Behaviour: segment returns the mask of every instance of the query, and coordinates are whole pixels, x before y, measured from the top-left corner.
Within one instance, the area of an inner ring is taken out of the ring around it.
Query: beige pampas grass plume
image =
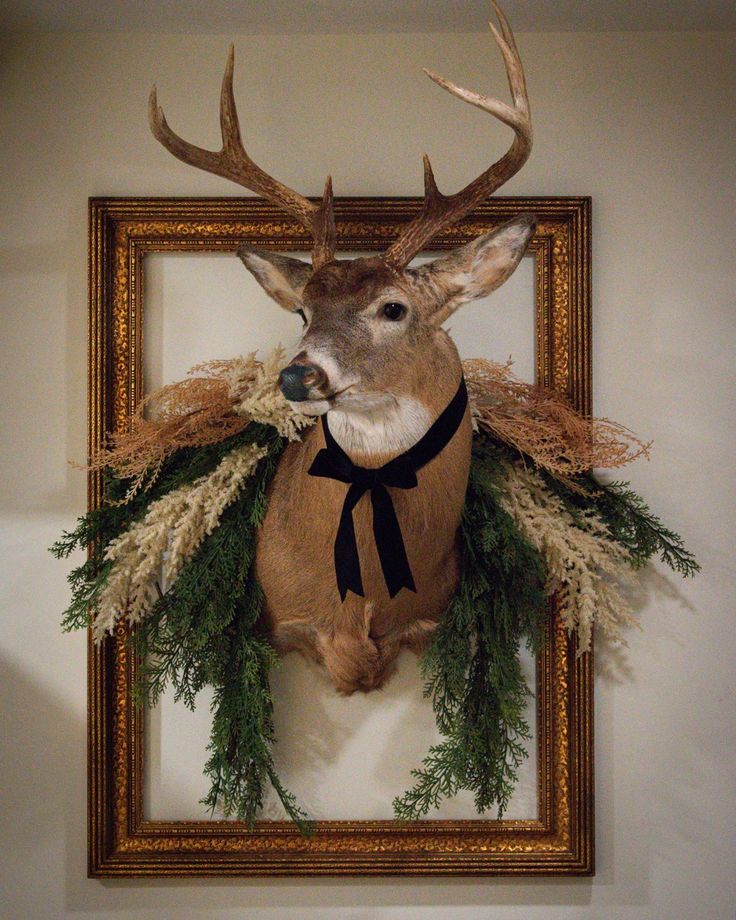
[[[622,546],[611,539],[603,522],[592,514],[572,515],[557,496],[548,489],[540,477],[521,463],[507,466],[505,486],[500,495],[501,502],[529,542],[540,552],[548,572],[547,591],[557,597],[562,618],[568,632],[575,631],[578,637],[578,654],[588,651],[595,625],[614,640],[625,644],[623,628],[638,624],[622,591],[623,586],[632,580],[629,554]]]
[[[230,452],[211,473],[170,492],[150,504],[144,517],[111,542],[105,551],[105,559],[113,564],[97,604],[98,613],[93,623],[93,636],[98,643],[123,617],[130,625],[139,621],[149,612],[159,595],[161,578],[167,584],[175,579],[184,565],[194,554],[206,536],[212,533],[225,509],[234,501],[248,477],[253,474],[258,463],[267,453],[266,449],[257,445],[248,445]]]

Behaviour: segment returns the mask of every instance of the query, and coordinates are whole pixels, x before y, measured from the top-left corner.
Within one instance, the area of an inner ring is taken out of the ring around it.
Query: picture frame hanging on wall
[[[594,868],[592,651],[577,656],[576,643],[553,610],[546,641],[536,663],[536,817],[496,820],[491,817],[410,822],[348,819],[315,821],[312,833],[304,836],[292,822],[260,819],[253,827],[232,820],[178,820],[146,815],[145,776],[148,719],[132,693],[139,664],[132,653],[126,625],[118,627],[112,640],[89,644],[89,874],[95,877],[300,875],[589,875]],[[236,253],[241,246],[299,254],[312,246],[303,226],[260,198],[94,198],[89,205],[89,451],[95,456],[110,434],[125,431],[144,394],[144,372],[147,257],[162,253]],[[431,241],[431,251],[452,250],[520,214],[535,214],[539,223],[529,250],[534,266],[534,357],[537,382],[566,395],[573,407],[586,415],[591,411],[590,288],[590,198],[495,198]],[[421,208],[420,198],[348,198],[335,200],[338,252],[379,252]],[[102,500],[102,477],[92,472],[89,481],[89,505],[96,508]]]

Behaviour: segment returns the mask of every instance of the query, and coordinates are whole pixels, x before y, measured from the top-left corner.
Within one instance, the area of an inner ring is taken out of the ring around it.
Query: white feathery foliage
[[[548,575],[547,592],[557,595],[564,624],[569,632],[577,631],[579,654],[589,650],[594,625],[616,641],[626,644],[622,632],[623,628],[638,623],[622,593],[623,586],[632,579],[629,555],[625,548],[612,540],[603,522],[591,512],[573,516],[559,497],[548,489],[538,474],[519,463],[508,466],[505,484],[499,500],[529,541],[540,553],[546,565]]]
[[[236,414],[248,416],[257,422],[271,425],[284,437],[291,441],[300,439],[299,432],[304,428],[315,423],[316,419],[295,411],[287,401],[278,387],[278,376],[285,363],[284,350],[279,346],[261,362],[254,362],[254,356],[234,360],[225,375]]]
[[[232,450],[212,472],[188,484],[173,490],[150,504],[143,518],[109,543],[104,558],[113,563],[110,572],[98,599],[98,614],[93,623],[94,639],[99,642],[123,616],[131,623],[138,622],[148,613],[160,595],[159,579],[171,583],[207,536],[216,528],[223,512],[236,498],[246,479],[253,474],[258,463],[267,453],[266,448],[253,444]]]

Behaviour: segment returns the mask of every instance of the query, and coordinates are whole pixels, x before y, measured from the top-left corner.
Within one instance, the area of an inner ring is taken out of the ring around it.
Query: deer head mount
[[[484,296],[502,283],[516,267],[534,230],[534,220],[525,216],[420,269],[406,269],[410,261],[444,228],[460,220],[520,170],[530,154],[532,142],[530,111],[522,64],[510,26],[497,6],[500,29],[490,26],[504,59],[512,98],[512,105],[458,86],[429,71],[425,71],[433,81],[462,100],[489,113],[514,130],[514,140],[507,152],[463,189],[449,196],[438,190],[428,156],[424,156],[424,201],[421,211],[379,257],[335,261],[336,238],[331,177],[327,179],[322,200],[316,204],[269,175],[245,152],[233,92],[234,51],[230,46],[220,97],[221,150],[215,153],[185,141],[170,129],[153,88],[148,113],[153,134],[172,154],[184,162],[229,179],[277,204],[300,222],[313,237],[312,265],[269,252],[240,249],[241,258],[272,298],[284,308],[301,314],[307,327],[297,358],[284,374],[282,387],[288,399],[305,403],[303,410],[317,414],[333,406],[340,393],[355,392],[355,377],[366,374],[360,356],[372,356],[371,364],[380,364],[379,355],[394,346],[398,361],[406,361],[406,339],[422,338],[421,330],[429,334],[463,303]],[[346,341],[336,350],[342,332]],[[347,398],[339,403],[347,408]]]
[[[524,215],[427,264],[414,268],[408,264],[441,230],[463,218],[521,169],[532,147],[532,125],[522,64],[509,23],[494,1],[499,27],[489,26],[504,59],[512,100],[510,104],[464,89],[431,72],[426,75],[450,93],[492,115],[514,131],[514,139],[506,153],[460,191],[446,196],[438,190],[428,156],[424,156],[424,199],[422,208],[381,255],[345,260],[335,259],[336,237],[331,178],[319,203],[302,196],[257,166],[243,145],[233,93],[234,53],[230,46],[220,99],[221,151],[210,151],[187,142],[170,130],[153,88],[148,109],[152,132],[165,148],[182,161],[235,182],[280,206],[307,229],[313,238],[312,264],[272,252],[241,248],[238,255],[274,301],[287,310],[300,314],[306,326],[295,356],[279,377],[283,395],[309,415],[329,415],[329,430],[340,448],[365,466],[375,468],[415,444],[426,434],[458,389],[462,371],[456,347],[440,324],[464,303],[487,295],[509,277],[523,257],[537,222]],[[371,521],[364,501],[355,507],[355,529],[364,561],[365,600],[350,595],[342,606],[324,558],[335,539],[336,522],[345,494],[344,483],[312,479],[304,474],[325,442],[318,426],[284,453],[275,476],[256,563],[275,642],[283,649],[302,647],[324,662],[340,690],[368,689],[381,685],[402,643],[418,649],[434,627],[454,589],[458,567],[456,538],[470,461],[470,420],[468,411],[452,442],[419,472],[419,489],[397,495],[395,500],[419,594],[388,596],[370,539]]]

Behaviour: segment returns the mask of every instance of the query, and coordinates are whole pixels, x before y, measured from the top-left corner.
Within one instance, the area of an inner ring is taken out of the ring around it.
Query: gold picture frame
[[[136,667],[123,628],[100,646],[89,643],[88,784],[89,875],[93,877],[390,875],[500,875],[523,876],[590,875],[594,870],[592,653],[580,656],[557,615],[550,617],[549,640],[537,663],[538,737],[538,817],[534,820],[427,820],[406,824],[390,821],[319,821],[313,836],[305,837],[287,821],[261,821],[251,830],[236,821],[149,821],[143,814],[144,718],[130,694]],[[253,198],[94,198],[89,208],[89,449],[97,450],[109,432],[124,430],[141,398],[145,255],[154,252],[234,252],[243,242],[284,251],[310,250],[310,241],[302,227],[264,200]],[[538,381],[567,394],[574,406],[586,414],[591,410],[590,294],[590,198],[495,198],[432,241],[431,250],[456,247],[521,212],[536,213],[540,223],[531,247],[536,256],[536,354]],[[348,198],[334,201],[340,250],[382,250],[421,206],[420,198]],[[89,505],[94,508],[101,500],[101,477],[89,477]]]

